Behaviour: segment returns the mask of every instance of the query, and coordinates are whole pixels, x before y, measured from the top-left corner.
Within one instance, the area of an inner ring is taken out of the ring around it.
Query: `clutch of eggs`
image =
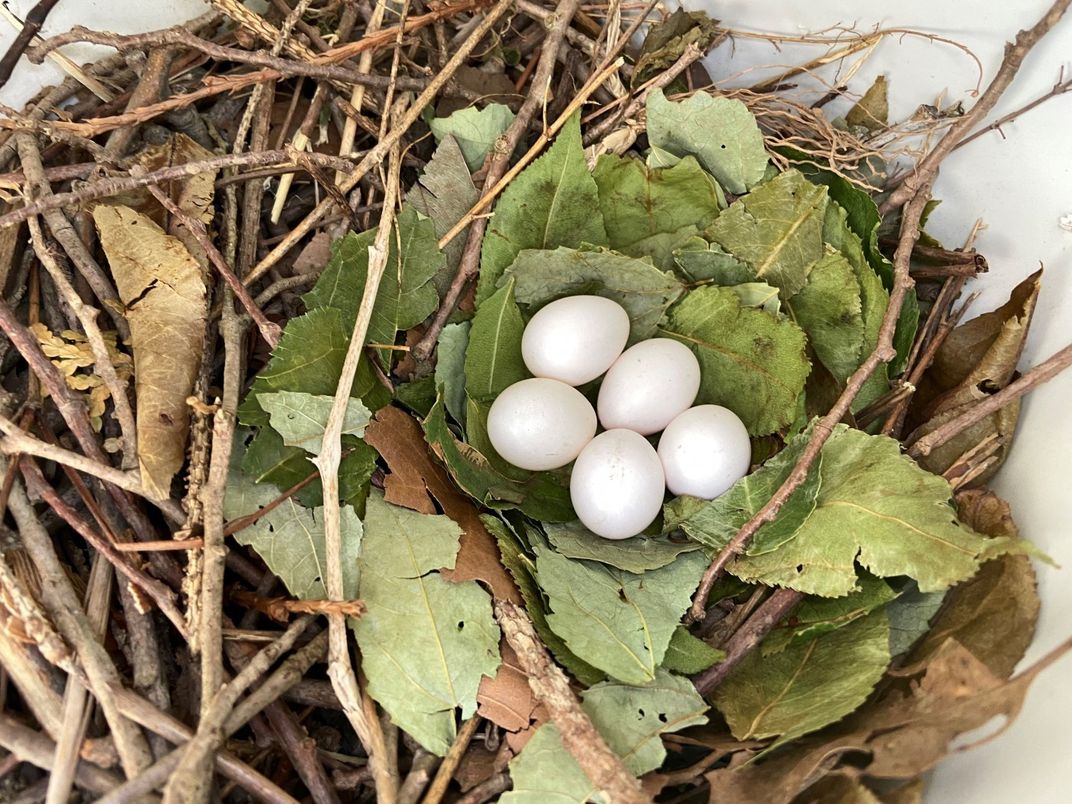
[[[520,468],[532,471],[555,470],[575,461],[570,480],[571,501],[580,521],[592,532],[607,539],[625,539],[639,534],[658,517],[666,491],[709,499],[720,496],[749,471],[751,450],[747,430],[734,412],[716,405],[692,406],[700,388],[700,363],[685,345],[667,338],[651,338],[625,349],[629,336],[629,314],[619,304],[599,296],[581,295],[559,299],[546,305],[530,319],[522,337],[522,357],[533,378],[512,384],[496,398],[488,414],[488,436],[500,457]],[[604,375],[595,408],[576,387]],[[661,432],[657,448],[646,438]],[[599,424],[606,432],[595,435]]]

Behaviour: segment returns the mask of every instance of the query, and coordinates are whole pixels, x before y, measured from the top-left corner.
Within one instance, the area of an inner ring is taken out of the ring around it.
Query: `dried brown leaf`
[[[130,325],[134,357],[138,452],[142,481],[148,493],[161,500],[169,496],[172,477],[183,464],[190,412],[185,399],[191,394],[200,363],[207,311],[206,289],[200,266],[184,245],[147,217],[126,206],[98,205],[93,211],[94,220]]]
[[[872,85],[846,115],[845,122],[851,126],[861,126],[872,132],[887,128],[889,111],[888,100],[888,85],[885,75],[878,75]]]
[[[1024,655],[1034,636],[1040,606],[1036,575],[1027,556],[1006,555],[985,564],[976,576],[952,589],[930,631],[913,653],[912,661],[917,662],[935,653],[947,639],[955,639],[999,677],[1008,678]],[[957,495],[960,519],[978,532],[991,536],[1018,536],[1008,504],[990,491],[970,490]]]
[[[867,788],[859,781],[843,773],[835,773],[825,777],[808,789],[797,798],[795,804],[883,804],[874,792]]]
[[[527,676],[518,664],[516,655],[505,640],[500,645],[501,664],[495,677],[483,677],[477,695],[478,706],[477,714],[514,733],[529,727],[536,704]]]
[[[450,581],[478,580],[486,584],[497,599],[521,603],[520,594],[502,565],[497,544],[481,522],[479,513],[466,496],[454,487],[443,468],[433,457],[418,423],[401,409],[389,406],[380,410],[366,429],[365,441],[375,447],[392,471],[385,482],[385,497],[390,502],[425,512],[433,499],[449,517],[462,527],[461,545],[453,570],[444,570],[442,574]],[[398,480],[390,480],[397,474]]]
[[[941,346],[921,385],[910,419],[916,428],[908,441],[920,438],[1006,386],[1012,381],[1025,344],[1040,286],[1041,270],[1029,277],[1015,288],[1006,304],[955,329]],[[985,482],[1003,463],[1011,443],[1019,412],[1019,401],[1014,401],[977,424],[963,431],[920,460],[921,465],[938,474],[944,473],[963,456],[985,440],[996,438],[994,458],[971,482],[978,484]]]

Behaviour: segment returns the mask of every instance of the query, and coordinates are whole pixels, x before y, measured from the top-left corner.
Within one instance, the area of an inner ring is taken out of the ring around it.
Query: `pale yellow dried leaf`
[[[148,217],[126,206],[98,205],[93,211],[94,220],[130,325],[134,358],[138,448],[142,481],[149,494],[160,499],[169,496],[171,480],[183,463],[189,424],[189,409],[185,400],[191,394],[199,366],[207,313],[206,289],[199,264],[180,240],[167,234]]]

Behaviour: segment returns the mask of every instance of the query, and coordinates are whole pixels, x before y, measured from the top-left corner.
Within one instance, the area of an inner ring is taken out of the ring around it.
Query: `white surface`
[[[749,471],[751,456],[751,445],[746,427],[733,411],[721,406],[708,404],[696,406],[678,415],[666,428],[660,436],[657,451],[663,466],[667,487],[673,495],[688,495],[710,500],[721,495]]]
[[[1072,93],[1053,100],[1004,128],[1005,139],[993,132],[947,159],[935,193],[946,201],[929,224],[934,234],[954,246],[964,239],[977,216],[988,223],[976,244],[990,261],[991,273],[975,286],[985,291],[976,308],[981,312],[1002,302],[1010,288],[1042,262],[1047,269],[1023,366],[1031,366],[1072,340],[1072,314],[1060,315],[1072,300],[1072,233],[1059,227],[1059,219],[1072,213],[1072,148],[1069,144]],[[1068,414],[1072,376],[1065,374],[1032,395],[1025,403],[1018,440],[995,486],[1011,503],[1022,530],[1053,557],[1063,568],[1038,567],[1043,606],[1037,637],[1024,662],[1032,662],[1072,632],[1072,544],[1063,507],[1068,496],[1072,422]],[[1066,801],[1072,781],[1072,689],[1068,658],[1035,682],[1019,720],[999,740],[945,762],[928,791],[928,802],[1004,803],[1011,797],[1032,804]],[[965,2],[812,0],[808,4],[769,0],[687,0],[690,7],[704,6],[730,26],[799,34],[837,23],[915,27],[951,36],[970,46],[984,63],[988,81],[1000,60],[1004,41],[1041,14],[1049,0],[969,0]],[[893,116],[905,116],[919,103],[933,101],[940,93],[969,105],[975,81],[974,64],[950,47],[912,39],[888,39],[880,44],[853,84],[861,91],[879,71],[889,74]],[[202,13],[207,6],[199,0],[118,0],[60,0],[44,30],[47,35],[81,23],[124,33],[158,28]],[[1067,18],[1032,54],[996,114],[1000,115],[1043,93],[1055,82],[1062,66],[1072,75],[1072,18]],[[710,62],[713,76],[725,78],[746,64],[796,64],[817,54],[815,49],[784,45],[779,53],[768,44],[741,39],[716,51]],[[23,63],[0,93],[0,101],[17,106],[60,73],[52,66],[32,67]],[[10,7],[21,16],[34,0],[11,0]],[[0,21],[0,46],[5,47],[14,34]],[[65,51],[79,62],[87,57],[80,47]],[[754,73],[735,83],[750,83],[759,76]]]
[[[692,405],[699,390],[701,375],[698,361],[689,348],[679,342],[666,338],[652,338],[636,344],[625,351],[611,367],[600,386],[597,404],[600,423],[607,429],[622,428],[633,430],[643,435],[654,434],[664,429],[674,418]]]
[[[590,295],[579,295],[558,299],[541,308],[528,322],[523,333],[521,349],[525,365],[534,376],[557,379],[574,387],[594,380],[608,370],[623,351],[630,333],[630,319],[625,309],[612,300]]]
[[[1045,267],[1042,291],[1022,367],[1031,367],[1072,340],[1072,233],[1058,224],[1072,210],[1072,93],[1052,100],[1004,128],[1004,137],[992,132],[955,153],[945,162],[934,195],[945,201],[931,219],[929,230],[952,247],[961,244],[978,217],[988,225],[977,238],[977,248],[989,259],[990,273],[972,287],[984,291],[975,308],[979,313],[1001,304],[1013,286],[1042,263]],[[1025,403],[1018,437],[1008,462],[993,485],[1010,501],[1021,530],[1059,563],[1060,569],[1037,564],[1043,606],[1037,636],[1021,667],[1036,660],[1072,633],[1072,546],[1066,513],[1072,446],[1072,373],[1064,374],[1030,396]],[[1066,658],[1035,681],[1018,721],[995,742],[951,758],[934,774],[926,801],[1003,804],[1011,799],[1034,804],[1069,801],[1072,784],[1072,659]],[[859,28],[907,26],[949,36],[969,46],[984,64],[984,87],[1000,63],[1004,43],[1019,29],[1033,24],[1050,4],[1048,0],[970,0],[966,2],[812,0],[808,4],[770,0],[690,0],[688,8],[705,7],[728,27],[801,34],[839,23]],[[904,119],[921,103],[931,103],[944,92],[945,103],[961,100],[970,107],[976,79],[974,63],[956,49],[916,39],[886,38],[851,83],[861,93],[880,72],[890,79],[891,119]],[[1072,13],[1032,53],[993,116],[999,116],[1046,92],[1057,81],[1061,69],[1072,76]],[[726,42],[708,60],[715,81],[740,72],[746,65],[797,64],[823,53],[816,49],[784,44],[779,53],[769,43],[738,39],[735,47]],[[752,72],[731,83],[755,83],[764,73]]]
[[[611,540],[627,539],[640,533],[654,520],[661,510],[665,492],[665,481],[661,462],[655,450],[644,437],[631,430],[613,429],[600,434],[583,449],[572,469],[570,484],[571,501],[580,521],[595,534]]]
[[[134,33],[158,29],[179,23],[200,15],[210,8],[204,0],[147,0],[143,2],[132,0],[61,0],[50,12],[40,35],[46,38],[79,25],[120,33]],[[22,59],[12,75],[7,85],[0,89],[0,102],[18,109],[34,96],[42,86],[59,82],[66,76],[53,62],[47,61],[41,65],[33,65]],[[80,65],[109,54],[112,49],[93,45],[78,44],[66,47],[61,51]],[[20,20],[35,5],[36,0],[9,0],[5,4]],[[0,49],[5,50],[16,34],[9,22],[0,18]]]
[[[542,378],[530,378],[510,385],[496,397],[488,413],[487,428],[489,438],[497,453],[512,465],[531,471],[541,471],[559,468],[574,460],[595,435],[597,427],[596,414],[588,400],[576,389],[557,380]]]

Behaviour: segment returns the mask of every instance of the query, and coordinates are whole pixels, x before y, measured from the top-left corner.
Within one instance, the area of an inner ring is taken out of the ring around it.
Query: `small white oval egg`
[[[580,453],[573,468],[570,483],[571,500],[579,519],[589,530],[603,538],[617,540],[629,538],[642,532],[659,514],[665,494],[665,482],[661,463],[655,450],[644,437],[631,430],[613,429],[602,433],[591,441]]]
[[[597,406],[600,421],[606,429],[621,428],[633,430],[643,435],[650,435],[663,429],[679,414],[691,406],[695,400],[700,384],[700,369],[697,359],[687,347],[677,341],[664,338],[653,338],[636,344],[624,352],[606,374],[599,392]]]
[[[534,376],[555,379],[572,386],[584,384],[602,375],[622,353],[629,336],[630,321],[626,310],[612,300],[592,295],[579,295],[558,299],[541,308],[528,322],[522,337],[522,355],[526,366]]]
[[[734,413],[725,407],[714,405],[701,405],[687,410],[676,417],[665,429],[661,436],[657,451],[662,463],[668,489],[675,495],[688,495],[710,500],[723,494],[738,480],[747,474],[751,459],[751,445],[745,425]]]
[[[492,445],[502,458],[514,466],[531,471],[542,471],[559,468],[573,461],[594,436],[597,428],[596,415],[589,401],[576,389],[559,381],[545,378],[531,378],[514,383],[498,395],[488,412],[487,429]]]

